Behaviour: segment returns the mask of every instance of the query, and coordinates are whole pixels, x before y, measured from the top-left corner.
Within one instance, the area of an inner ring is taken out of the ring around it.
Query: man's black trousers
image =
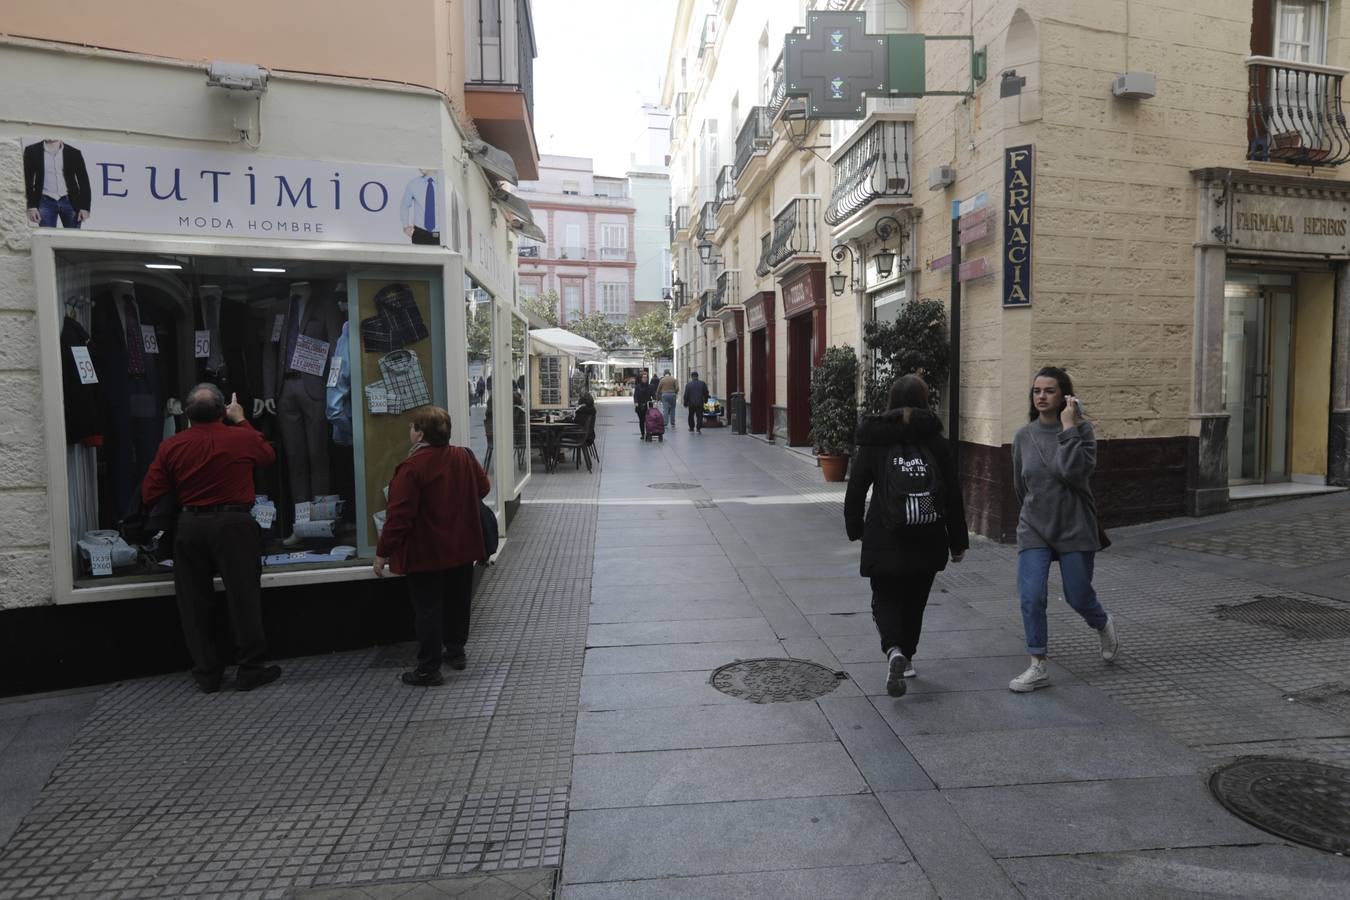
[[[687,419],[689,429],[692,431],[696,430],[701,431],[702,423],[702,404],[688,407]]]
[[[260,610],[261,544],[259,527],[248,510],[237,510],[194,513],[186,510],[179,514],[174,543],[174,579],[177,602],[185,640],[193,661],[193,672],[213,677],[233,660],[244,670],[262,667],[267,655]],[[234,641],[234,660],[222,657],[215,632],[218,599],[212,580],[218,573],[224,585],[229,621]]]
[[[908,658],[914,657],[921,633],[924,613],[936,572],[928,571],[909,574],[902,576],[872,577],[872,613],[879,635],[883,653],[895,646]]]
[[[418,648],[418,670],[425,672],[438,670],[442,659],[442,644],[452,649],[463,647],[467,640],[470,624],[470,606],[474,565],[470,563],[451,569],[407,574],[405,578],[414,615],[414,625]]]

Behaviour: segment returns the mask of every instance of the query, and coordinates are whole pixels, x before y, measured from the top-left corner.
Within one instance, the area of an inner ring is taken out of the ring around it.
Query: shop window
[[[518,496],[530,471],[529,416],[527,384],[529,376],[528,369],[528,323],[521,315],[513,314],[511,321],[511,348],[512,426],[515,484],[515,492]]]
[[[498,491],[495,480],[491,479],[494,453],[493,416],[492,412],[494,325],[494,304],[492,296],[473,279],[465,277],[465,321],[469,408],[469,418],[462,441],[473,451],[479,461],[488,471],[492,485],[491,491],[485,501],[491,508],[496,509]],[[458,423],[452,423],[452,438],[461,443]]]
[[[127,528],[147,469],[163,440],[188,427],[182,403],[196,383],[211,383],[238,399],[250,421],[275,448],[278,461],[254,471],[255,517],[260,524],[265,572],[365,564],[372,558],[389,478],[408,450],[406,412],[422,404],[446,405],[443,292],[440,267],[358,268],[339,263],[180,256],[147,262],[142,255],[57,251],[57,290],[65,305],[60,334],[73,578],[75,587],[172,578],[172,509],[151,510],[146,528]]]

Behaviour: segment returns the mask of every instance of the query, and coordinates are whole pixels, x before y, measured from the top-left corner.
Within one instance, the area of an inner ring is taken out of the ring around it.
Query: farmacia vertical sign
[[[1031,302],[1031,274],[1033,242],[1033,206],[1034,148],[1032,144],[1005,149],[1004,227],[1002,306],[1007,307],[1029,306]]]

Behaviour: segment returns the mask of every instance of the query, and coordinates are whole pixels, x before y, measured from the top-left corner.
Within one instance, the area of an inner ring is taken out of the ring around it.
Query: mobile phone
[[[1075,398],[1074,402],[1076,413],[1080,418],[1086,418],[1086,411],[1081,401]]]

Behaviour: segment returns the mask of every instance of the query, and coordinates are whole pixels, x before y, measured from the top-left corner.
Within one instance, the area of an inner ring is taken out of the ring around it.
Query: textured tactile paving
[[[488,880],[482,873],[524,870],[543,874],[514,890],[525,896],[550,897],[553,867],[560,865],[587,621],[597,506],[546,502],[552,497],[595,498],[598,478],[563,468],[526,493],[546,501],[523,505],[499,563],[486,572],[475,597],[468,670],[447,672],[445,687],[415,691],[397,682],[398,672],[414,663],[412,643],[285,662],[283,679],[261,691],[200,695],[183,675],[127,682],[106,689],[28,816],[0,855],[0,897],[289,897],[313,888],[404,881],[431,883],[448,896],[513,896],[513,882]],[[445,880],[460,873],[478,873],[479,881]]]
[[[1255,624],[1278,630],[1291,637],[1315,640],[1340,637],[1350,637],[1350,608],[1332,606],[1280,595],[1262,595],[1249,602],[1231,606],[1220,606],[1217,611],[1219,618]]]
[[[1216,798],[1233,813],[1259,828],[1308,846],[1344,855],[1350,852],[1350,769],[1304,760],[1269,757],[1245,757],[1221,768],[1211,776],[1210,787]]]
[[[806,660],[775,658],[759,658],[733,662],[720,667],[713,672],[708,682],[721,693],[754,703],[776,703],[812,700],[832,692],[847,675]]]
[[[1350,509],[1332,509],[1303,514],[1277,520],[1249,523],[1227,529],[1204,532],[1163,542],[1168,546],[1235,559],[1262,562],[1283,568],[1297,569],[1350,558]]]

